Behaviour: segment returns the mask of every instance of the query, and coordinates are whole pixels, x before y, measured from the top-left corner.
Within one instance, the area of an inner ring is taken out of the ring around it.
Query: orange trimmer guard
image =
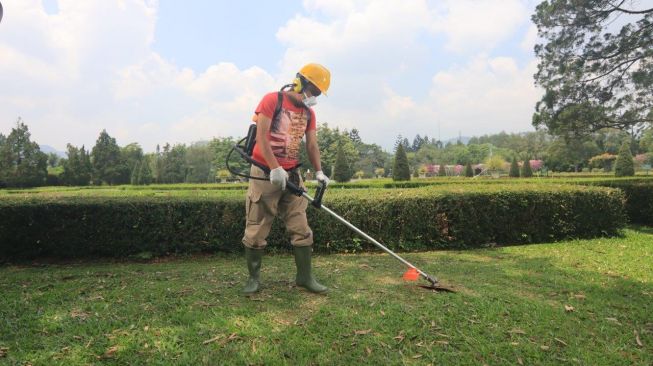
[[[414,268],[409,268],[403,275],[403,279],[407,281],[417,281],[419,278],[419,272]]]

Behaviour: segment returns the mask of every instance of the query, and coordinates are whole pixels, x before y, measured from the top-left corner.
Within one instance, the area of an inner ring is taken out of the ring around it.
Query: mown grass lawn
[[[653,364],[653,229],[633,228],[625,231],[625,237],[463,251],[445,251],[405,254],[406,258],[459,289],[457,294],[433,293],[401,281],[401,264],[384,254],[367,254],[316,256],[315,264],[317,276],[332,289],[328,295],[312,295],[293,287],[294,263],[290,255],[265,256],[262,293],[248,299],[239,293],[247,272],[242,257],[211,256],[169,259],[152,263],[98,262],[0,267],[0,364],[65,365],[90,364],[375,364],[577,364],[590,365]]]

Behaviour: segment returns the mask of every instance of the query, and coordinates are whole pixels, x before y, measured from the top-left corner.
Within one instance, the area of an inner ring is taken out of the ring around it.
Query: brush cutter
[[[403,279],[409,281],[417,281],[420,276],[430,283],[427,285],[417,285],[420,287],[436,291],[455,292],[453,288],[442,285],[435,277],[424,272],[349,222],[322,204],[322,198],[326,190],[326,184],[323,182],[318,182],[315,197],[311,197],[305,190],[289,180],[286,182],[286,189],[298,196],[303,197],[308,200],[311,205],[326,212],[367,240],[385,252],[409,267],[407,271],[403,274]],[[256,166],[263,170],[267,175],[271,171],[268,167],[252,159],[251,155],[255,141],[256,131],[256,124],[251,124],[248,135],[236,144],[234,146],[227,156],[226,163],[228,170],[233,174],[251,179],[268,180],[264,178],[254,177],[232,170],[229,164],[230,157],[233,151],[238,152],[248,163]],[[245,140],[247,145],[241,145]]]

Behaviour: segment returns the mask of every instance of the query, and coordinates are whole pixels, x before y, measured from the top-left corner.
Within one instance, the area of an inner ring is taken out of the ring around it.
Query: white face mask
[[[302,101],[305,106],[310,108],[311,107],[315,106],[317,104],[317,100],[315,96],[313,96],[307,97],[305,93],[303,93],[303,97]]]

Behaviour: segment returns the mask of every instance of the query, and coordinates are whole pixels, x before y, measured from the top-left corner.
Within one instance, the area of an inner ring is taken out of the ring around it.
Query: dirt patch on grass
[[[400,276],[391,276],[385,275],[387,276],[374,276],[374,284],[379,285],[391,286],[398,285],[405,283],[406,281],[402,280]]]
[[[267,310],[267,315],[275,331],[282,331],[284,328],[294,326],[301,326],[311,319],[314,313],[320,310],[321,307],[329,301],[327,296],[307,293],[304,299],[299,307],[280,311]]]

